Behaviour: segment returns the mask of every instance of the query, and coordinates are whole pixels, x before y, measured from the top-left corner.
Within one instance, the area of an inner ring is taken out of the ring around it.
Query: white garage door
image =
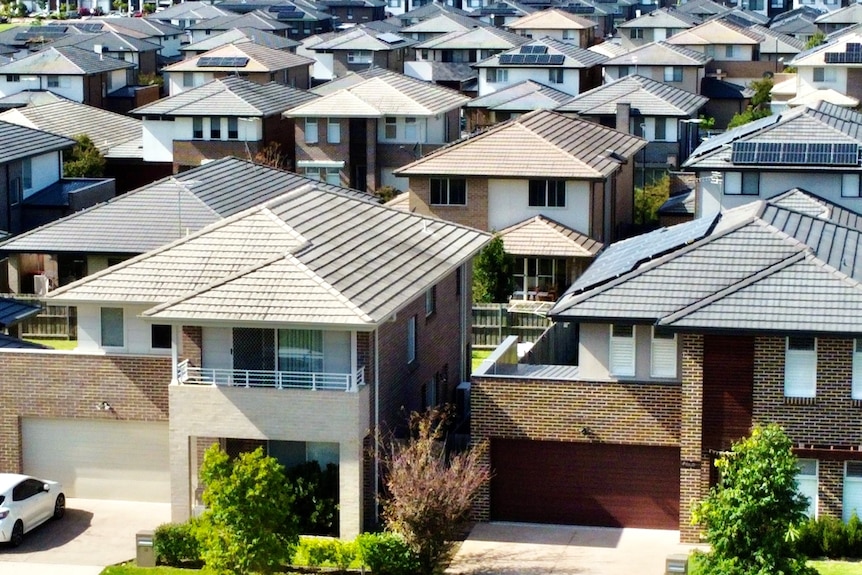
[[[23,463],[24,473],[61,482],[68,497],[127,500],[158,502],[170,502],[168,423],[138,422],[102,420],[45,419],[25,418],[22,423]]]

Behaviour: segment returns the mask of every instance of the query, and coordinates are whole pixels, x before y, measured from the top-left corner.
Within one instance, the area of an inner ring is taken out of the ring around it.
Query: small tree
[[[473,269],[473,301],[486,303],[497,302],[504,302],[512,292],[513,276],[515,261],[513,256],[505,252],[502,238],[499,234],[495,234],[491,241],[475,258]]]
[[[275,458],[264,456],[262,448],[242,454],[233,461],[217,444],[206,450],[200,474],[206,486],[202,496],[207,508],[194,532],[201,544],[202,557],[210,571],[219,574],[272,573],[291,560],[298,538],[297,520],[293,511],[293,499],[282,467]]]
[[[658,210],[661,206],[669,198],[670,184],[670,179],[669,175],[665,173],[662,177],[648,184],[643,188],[636,188],[634,199],[634,214],[635,224],[648,226],[657,223],[658,219]]]
[[[105,159],[90,138],[86,134],[82,134],[75,137],[76,142],[64,163],[64,177],[103,177],[106,163]]]
[[[459,533],[469,515],[472,503],[479,490],[490,478],[490,472],[481,460],[486,448],[484,443],[470,448],[462,453],[447,456],[443,447],[444,430],[447,419],[442,411],[432,410],[422,414],[413,413],[410,418],[411,437],[405,442],[391,440],[384,448],[384,475],[387,495],[382,498],[383,514],[389,529],[403,536],[407,544],[417,557],[422,575],[431,575],[442,557],[449,551],[451,542]]]
[[[702,575],[816,575],[816,571],[806,566],[805,557],[796,548],[794,541],[798,534],[798,527],[806,521],[807,498],[798,493],[796,481],[797,461],[791,450],[791,442],[778,425],[771,424],[764,427],[756,426],[749,437],[734,444],[730,453],[715,461],[721,473],[721,481],[694,510],[693,521],[706,527],[706,538],[713,548],[704,557],[701,571]]]
[[[821,29],[817,29],[815,33],[811,36],[805,44],[804,49],[806,50],[814,48],[826,42],[826,37],[825,33]]]
[[[750,104],[745,111],[734,115],[728,124],[728,129],[736,127],[770,115],[771,91],[774,83],[772,78],[767,77],[750,83],[749,87],[755,92],[751,99]]]

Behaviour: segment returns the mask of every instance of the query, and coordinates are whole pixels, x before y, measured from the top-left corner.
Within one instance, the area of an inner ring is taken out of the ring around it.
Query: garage
[[[68,497],[158,502],[170,502],[170,486],[168,432],[168,423],[102,420],[25,418],[22,423],[23,473],[62,482]]]
[[[491,481],[491,520],[560,524],[671,529],[679,529],[680,456],[679,447],[666,447],[577,443],[504,439],[492,439],[491,444],[491,459],[494,475]]]

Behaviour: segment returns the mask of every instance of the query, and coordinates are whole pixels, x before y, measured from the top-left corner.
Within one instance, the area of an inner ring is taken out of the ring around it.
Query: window
[[[341,125],[338,119],[329,118],[327,121],[327,142],[331,144],[337,144],[341,143]]]
[[[24,191],[29,190],[33,188],[32,161],[30,157],[22,159],[22,168],[21,183]]]
[[[862,400],[862,339],[853,339],[853,346],[852,369],[852,380],[851,393],[852,399],[857,399]]]
[[[843,495],[843,517],[844,521],[849,521],[855,511],[858,516],[862,516],[862,461],[847,461],[845,464],[845,471]]]
[[[319,330],[284,329],[278,329],[278,370],[287,372],[320,373],[324,372],[323,332]]]
[[[677,338],[676,334],[663,329],[654,327],[652,332],[651,353],[651,376],[658,378],[677,378]]]
[[[425,61],[429,60],[429,50],[425,49],[422,49],[421,52],[421,60]]]
[[[405,121],[405,139],[411,142],[419,140],[418,133],[418,125],[416,117],[406,117],[404,121]]]
[[[565,207],[566,203],[566,185],[564,180],[529,180],[529,194],[528,205],[531,207]]]
[[[667,137],[666,128],[667,118],[660,118],[658,117],[654,119],[655,128],[654,133],[654,141],[666,141]]]
[[[431,178],[430,183],[430,199],[432,205],[466,205],[466,179],[460,178]]]
[[[618,78],[622,78],[631,74],[629,66],[619,66],[617,67],[618,73]]]
[[[416,359],[416,316],[414,315],[408,319],[407,326],[407,363],[409,364],[413,363]]]
[[[101,308],[101,343],[102,347],[124,347],[124,316],[122,308]]]
[[[59,88],[60,86],[60,80],[59,76],[48,76],[47,79],[47,87],[50,88]]]
[[[30,498],[43,492],[45,487],[43,483],[36,479],[30,478],[25,480],[13,487],[12,498],[13,501],[22,501]]]
[[[227,121],[228,127],[228,139],[235,140],[239,138],[238,133],[238,118],[234,117],[228,117]]]
[[[488,68],[486,71],[486,79],[488,83],[503,83],[508,81],[508,69],[500,69]]]
[[[221,139],[221,117],[211,117],[210,120],[210,139]]]
[[[565,40],[574,40],[578,39],[577,31],[572,29],[565,29],[562,33],[562,39]]]
[[[309,144],[314,144],[318,143],[318,126],[316,118],[306,118],[305,123],[305,142]]]
[[[401,6],[401,0],[388,0],[388,6],[394,8],[400,8]]]
[[[560,84],[564,82],[564,69],[560,68],[549,69],[549,82],[551,83]]]
[[[807,498],[809,503],[807,511],[809,517],[815,518],[817,514],[818,476],[818,460],[814,459],[799,459],[797,463],[798,468],[798,472],[796,476],[797,492]]]
[[[681,66],[665,66],[664,69],[664,82],[682,82],[683,78],[683,70]]]
[[[5,75],[6,81],[6,82],[13,83],[18,83],[21,81],[20,76],[21,75],[15,74]]]
[[[22,189],[21,178],[16,178],[10,179],[10,205],[15,205],[19,203],[22,199]]]
[[[816,373],[817,369],[816,352],[816,339],[812,337],[797,337],[786,337],[785,367],[784,374],[784,391],[786,397],[812,398],[816,396]]]
[[[193,139],[203,139],[203,118],[199,117],[193,117]]]
[[[339,168],[327,167],[325,170],[325,179],[326,183],[333,185],[341,186],[341,181],[340,172]]]
[[[724,175],[724,195],[759,195],[759,173],[755,172],[726,172]]]
[[[183,72],[182,77],[182,87],[194,87],[194,72]]]
[[[731,45],[726,45],[725,48],[725,57],[729,59],[733,58],[735,55],[735,46]]]
[[[841,197],[860,197],[860,178],[858,174],[842,174],[842,182]]]
[[[436,310],[436,286],[432,286],[432,287],[425,291],[425,307],[426,317],[432,315]]]
[[[815,67],[813,70],[813,81],[816,82],[830,83],[836,81],[837,77],[836,69],[834,68]]]
[[[526,300],[555,301],[557,296],[566,285],[566,260],[561,258],[550,258],[516,257],[513,273],[515,281],[515,290],[512,297]]]
[[[609,355],[609,371],[611,375],[625,377],[633,377],[635,374],[635,335],[634,326],[628,325],[612,325],[611,329]]]
[[[709,44],[708,44],[704,46],[704,53],[707,57],[714,58],[715,56],[715,45]]]
[[[644,32],[643,28],[631,28],[629,31],[630,38],[633,39],[643,39],[644,37]]]
[[[372,63],[372,52],[369,50],[357,50],[355,51],[348,51],[347,56],[347,60],[348,64],[368,64]]]
[[[393,117],[386,117],[384,121],[384,138],[388,140],[393,140],[397,138],[397,118]]]
[[[153,324],[151,327],[151,347],[154,349],[170,349],[172,344],[172,330],[170,325],[158,324]]]

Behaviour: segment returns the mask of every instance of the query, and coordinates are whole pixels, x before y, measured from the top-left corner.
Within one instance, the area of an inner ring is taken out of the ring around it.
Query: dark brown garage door
[[[491,483],[491,520],[604,526],[679,529],[679,480],[680,456],[678,448],[494,439],[491,443],[491,456],[494,473]]]

